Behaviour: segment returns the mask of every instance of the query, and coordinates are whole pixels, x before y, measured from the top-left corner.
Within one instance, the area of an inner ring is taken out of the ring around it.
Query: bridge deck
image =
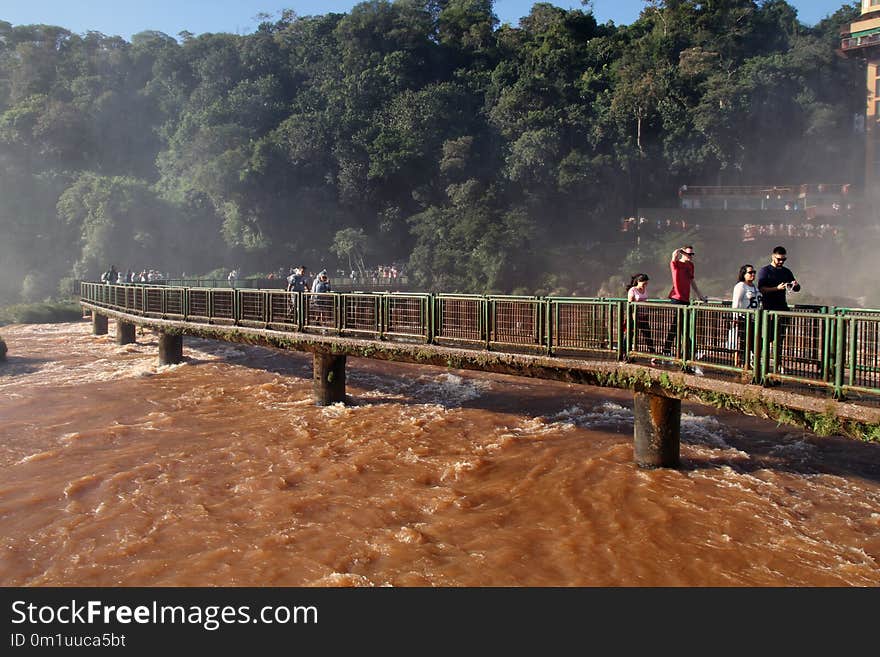
[[[701,403],[800,426],[825,434],[841,434],[859,438],[875,437],[880,421],[880,408],[797,391],[770,388],[752,384],[618,361],[506,352],[411,342],[391,341],[283,331],[261,328],[208,324],[155,318],[121,312],[82,300],[83,307],[111,318],[168,333],[177,333],[225,341],[316,353],[323,353],[497,373],[644,392]]]

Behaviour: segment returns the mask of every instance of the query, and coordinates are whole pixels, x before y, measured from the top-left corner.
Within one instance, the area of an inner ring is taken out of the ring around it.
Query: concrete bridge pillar
[[[132,323],[116,320],[116,338],[117,344],[122,345],[134,343],[136,342],[135,333],[136,326]]]
[[[674,468],[680,464],[680,437],[681,403],[679,399],[641,392],[634,392],[634,459],[640,467],[651,468],[663,467]]]
[[[183,361],[183,338],[182,334],[174,334],[162,332],[159,335],[159,364],[164,365],[177,364]]]
[[[346,355],[336,355],[325,352],[314,352],[314,370],[313,389],[316,406],[325,406],[335,403],[345,401],[345,377]]]
[[[92,315],[93,335],[104,335],[108,334],[108,320],[107,316],[99,314],[98,312],[93,310]]]

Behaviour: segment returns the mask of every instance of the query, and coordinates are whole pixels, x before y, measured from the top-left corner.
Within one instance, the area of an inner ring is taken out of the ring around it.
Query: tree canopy
[[[859,158],[854,156],[853,116],[863,111],[863,68],[835,54],[840,30],[859,14],[850,3],[816,26],[803,25],[786,0],[708,2],[649,0],[633,25],[598,24],[588,7],[568,10],[537,2],[518,25],[500,25],[489,0],[367,0],[345,14],[299,16],[289,10],[264,21],[252,35],[182,33],[179,39],[151,30],[134,35],[130,41],[96,32],[75,34],[60,26],[0,24],[0,299],[16,300],[29,273],[53,282],[69,276],[95,278],[110,265],[204,272],[227,264],[258,272],[298,263],[362,260],[403,263],[424,289],[479,292],[562,287],[583,292],[589,265],[573,273],[571,255],[616,237],[620,219],[640,205],[669,201],[680,184],[860,181]]]

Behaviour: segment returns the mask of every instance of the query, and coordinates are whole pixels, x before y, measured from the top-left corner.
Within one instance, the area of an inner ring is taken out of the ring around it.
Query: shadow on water
[[[7,356],[5,361],[0,362],[0,377],[30,374],[36,372],[46,363],[51,362],[50,359],[42,358],[32,358],[11,356]]]
[[[270,362],[261,364],[247,361],[253,357],[248,354],[229,354],[217,359],[211,359],[184,357],[184,362],[196,366],[223,362],[252,370],[266,372],[292,378],[312,380],[313,376],[310,362],[306,363],[292,360],[288,362],[283,362],[283,355],[279,358],[271,357]]]
[[[820,437],[798,428],[781,425],[774,429],[771,421],[743,415],[737,416],[764,425],[755,429],[734,429],[732,433],[725,432],[722,443],[717,444],[693,435],[685,428],[682,437],[682,446],[727,447],[746,453],[745,457],[726,455],[704,458],[683,458],[679,470],[693,472],[728,467],[742,474],[755,474],[768,470],[802,476],[817,475],[854,476],[880,483],[880,444],[863,442],[840,436]],[[537,385],[536,380],[487,375],[492,384],[469,399],[439,399],[436,390],[424,394],[418,381],[408,379],[402,383],[405,374],[379,373],[366,369],[349,376],[349,388],[370,388],[380,394],[367,397],[350,390],[346,397],[346,404],[356,406],[391,404],[410,406],[433,404],[449,409],[474,409],[521,416],[524,412],[554,422],[562,410],[575,405],[594,407],[602,401],[597,395],[602,389],[584,386],[582,390],[574,390],[564,384]],[[292,352],[256,347],[262,354],[255,353],[250,347],[239,347],[234,352],[221,354],[219,360],[238,366],[306,381],[313,380],[311,354],[306,352]],[[632,401],[624,391],[607,392],[607,401],[621,405],[631,412]],[[686,412],[699,416],[720,417],[711,407],[694,407]],[[477,378],[472,374],[437,367],[438,375],[447,373],[462,377],[465,382]],[[619,417],[597,428],[602,431],[621,432]],[[211,364],[218,360],[187,358],[190,365]],[[624,431],[631,441],[631,420]]]
[[[805,433],[803,439],[780,438],[778,442],[772,442],[764,438],[751,439],[747,437],[741,437],[725,439],[730,446],[747,454],[747,456],[721,456],[705,458],[683,458],[679,469],[683,471],[694,471],[718,469],[728,467],[739,473],[752,475],[768,470],[802,476],[823,475],[846,477],[860,477],[880,484],[880,445],[837,436],[821,437]],[[698,440],[689,440],[682,438],[682,444],[706,444]]]

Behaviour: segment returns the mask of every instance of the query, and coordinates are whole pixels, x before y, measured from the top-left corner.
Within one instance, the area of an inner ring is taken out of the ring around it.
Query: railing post
[[[696,339],[696,317],[697,307],[688,305],[682,307],[681,315],[682,339],[681,350],[682,352],[683,368],[688,368],[687,363],[693,359],[695,355],[695,351],[694,347]]]
[[[832,330],[836,327],[836,323],[832,317],[825,316],[821,319],[823,326],[823,332],[821,350],[819,355],[822,379],[825,382],[833,381],[834,373],[833,369],[834,365],[834,354],[831,349],[831,345],[833,337]]]
[[[849,353],[849,364],[850,368],[849,385],[852,386],[856,384],[856,373],[858,362],[858,327],[857,322],[854,317],[850,317],[849,322],[850,326],[848,334],[850,342],[848,351]]]
[[[385,331],[386,321],[384,308],[385,308],[384,298],[389,292],[379,292],[372,297],[373,311],[375,319],[374,325],[376,332],[374,336],[376,339],[383,340],[385,339]]]
[[[770,317],[768,312],[762,311],[761,324],[760,359],[760,381],[762,385],[766,383],[769,370],[769,346],[768,333]]]
[[[546,324],[544,310],[546,307],[546,297],[537,297],[533,305],[534,313],[533,329],[535,333],[537,346],[545,353],[547,353],[546,334]]]
[[[434,293],[429,293],[425,300],[426,307],[425,310],[425,320],[427,323],[428,328],[427,333],[427,344],[434,344],[436,335],[435,316],[436,307],[435,304],[436,299]]]
[[[486,350],[491,350],[492,333],[494,326],[494,312],[493,303],[489,298],[484,296],[481,302],[484,318]]]
[[[843,399],[843,382],[846,357],[845,353],[846,321],[842,315],[836,315],[836,339],[834,371],[834,397],[837,399]]]
[[[545,330],[546,350],[548,355],[553,355],[553,341],[555,338],[556,332],[556,328],[554,324],[554,317],[558,312],[558,307],[549,296],[545,300],[546,307],[544,319],[546,326]]]
[[[634,395],[634,461],[642,468],[676,468],[680,462],[680,435],[681,401],[676,398],[666,397],[650,393],[636,391]]]

